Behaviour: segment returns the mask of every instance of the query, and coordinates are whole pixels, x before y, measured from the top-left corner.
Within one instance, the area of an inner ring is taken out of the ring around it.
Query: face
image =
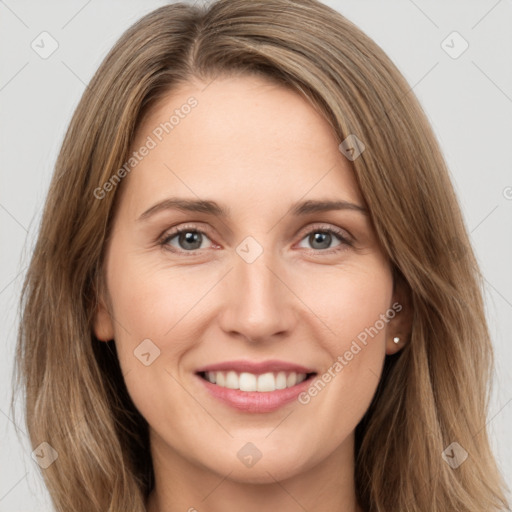
[[[370,404],[380,378],[385,355],[399,350],[393,342],[399,319],[389,262],[381,249],[348,161],[338,149],[339,142],[324,119],[300,95],[259,78],[218,78],[209,85],[193,82],[176,90],[157,105],[140,126],[132,149],[141,157],[122,182],[122,191],[105,260],[107,296],[96,317],[95,329],[98,339],[114,339],[127,388],[136,407],[149,423],[152,451],[238,481],[263,482],[290,477],[351,449],[354,430]],[[314,209],[315,203],[337,201],[338,208]],[[165,124],[177,108],[172,130]],[[185,202],[206,202],[189,210]]]

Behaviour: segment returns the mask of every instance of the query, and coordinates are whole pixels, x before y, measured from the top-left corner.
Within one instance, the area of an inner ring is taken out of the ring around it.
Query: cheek
[[[160,259],[155,263],[144,255],[125,251],[126,257],[121,257],[123,251],[113,247],[110,260],[109,289],[113,304],[115,340],[119,361],[130,396],[141,413],[147,418],[160,414],[163,402],[176,412],[182,408],[181,402],[187,403],[187,397],[182,388],[174,378],[181,379],[185,371],[183,362],[187,355],[201,340],[200,330],[209,320],[207,314],[208,300],[201,301],[219,278],[205,271],[201,275],[191,267],[174,268],[164,265]]]
[[[392,298],[392,278],[387,266],[376,259],[373,263],[358,267],[339,269],[317,276],[315,287],[306,292],[308,304],[313,304],[315,313],[321,320],[326,335],[319,338],[318,342],[329,356],[320,374],[303,396],[301,403],[315,410],[315,414],[326,418],[330,417],[334,424],[346,426],[349,430],[357,424],[367,410],[379,382],[385,355],[385,346],[389,314]],[[347,432],[339,431],[337,435],[343,437]]]
[[[122,337],[129,331],[131,338],[152,338],[161,341],[207,289],[207,283],[194,282],[192,287],[191,279],[187,277],[185,272],[162,268],[161,264],[151,263],[151,259],[143,254],[134,254],[121,259],[114,250],[112,254],[109,287],[114,305],[114,313],[122,323],[123,319],[125,330],[116,329]],[[116,261],[120,261],[123,265],[116,265]]]
[[[127,258],[116,268],[113,263],[109,281],[109,288],[114,308],[115,340],[118,357],[129,395],[139,412],[153,425],[171,425],[170,417],[182,416],[188,398],[183,388],[173,376],[179,379],[175,369],[189,349],[191,337],[185,337],[181,330],[193,316],[194,310],[186,317],[187,313],[197,301],[200,290],[193,293],[189,287],[190,281],[177,276],[176,272],[166,272],[161,269],[152,268],[143,262],[143,258]],[[200,417],[194,421],[201,421]]]
[[[322,339],[326,349],[334,357],[349,349],[352,341],[357,339],[364,344],[365,336],[369,339],[384,338],[387,323],[380,319],[390,308],[393,287],[391,274],[385,263],[376,257],[370,257],[354,264],[320,271],[303,277],[295,289],[297,293],[311,309],[311,315],[314,315],[325,329],[325,335]],[[374,333],[373,337],[369,337],[368,330]],[[374,326],[379,332],[375,335]]]

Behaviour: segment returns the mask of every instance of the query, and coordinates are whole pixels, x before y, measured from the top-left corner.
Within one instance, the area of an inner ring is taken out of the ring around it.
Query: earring
[[[400,338],[398,337],[394,337],[393,340],[394,343],[398,344],[400,342]]]

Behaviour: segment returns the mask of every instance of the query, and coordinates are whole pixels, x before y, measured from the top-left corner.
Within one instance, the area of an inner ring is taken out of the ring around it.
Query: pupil
[[[326,248],[329,246],[330,238],[331,235],[328,233],[317,233],[313,234],[314,239],[312,244],[314,247],[314,244],[318,242],[320,243],[324,242],[324,246],[325,244],[325,240],[327,240],[327,245],[320,248]]]
[[[187,232],[181,234],[181,238],[180,242],[184,243],[186,248],[192,249],[196,249],[200,247],[200,242],[197,247],[195,246],[191,247],[187,245],[191,244],[194,245],[195,243],[196,245],[199,238],[199,233],[193,232]]]

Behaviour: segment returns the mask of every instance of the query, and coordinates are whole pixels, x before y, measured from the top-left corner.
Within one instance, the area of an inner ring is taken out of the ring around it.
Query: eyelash
[[[353,247],[353,243],[349,240],[342,230],[333,227],[315,226],[303,235],[300,241],[312,234],[317,232],[324,233],[328,233],[336,236],[341,243],[333,249],[309,249],[309,251],[324,254],[322,255],[337,253],[348,249],[346,247]],[[177,228],[170,232],[166,232],[159,238],[158,243],[163,248],[174,253],[185,253],[191,255],[195,255],[203,249],[199,249],[192,251],[178,250],[169,246],[168,242],[182,233],[193,232],[199,233],[205,235],[209,238],[208,233],[205,232],[192,225],[188,225],[183,227]]]

